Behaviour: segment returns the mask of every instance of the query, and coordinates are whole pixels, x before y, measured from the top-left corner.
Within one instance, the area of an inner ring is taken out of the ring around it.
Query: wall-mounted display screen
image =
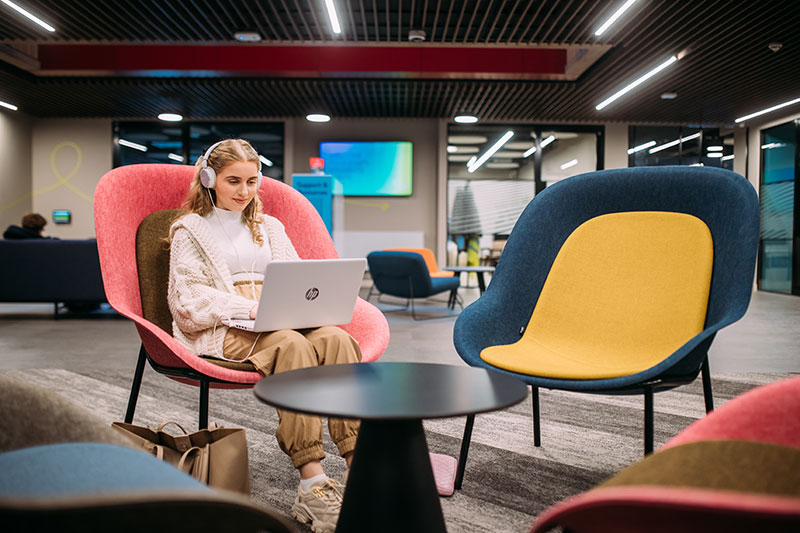
[[[325,162],[324,172],[331,175],[342,184],[344,196],[411,196],[412,190],[413,146],[411,142],[403,141],[382,142],[320,142],[319,155]]]
[[[53,222],[56,224],[71,224],[71,210],[53,210],[52,215]]]

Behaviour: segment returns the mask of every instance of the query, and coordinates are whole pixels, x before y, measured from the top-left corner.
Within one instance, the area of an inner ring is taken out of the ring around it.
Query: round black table
[[[306,368],[264,377],[254,388],[255,396],[263,402],[282,409],[323,416],[362,419],[338,524],[337,531],[442,532],[445,528],[422,424],[423,419],[451,417],[497,410],[522,401],[527,395],[527,385],[516,378],[478,368],[420,363],[385,363],[378,362]]]

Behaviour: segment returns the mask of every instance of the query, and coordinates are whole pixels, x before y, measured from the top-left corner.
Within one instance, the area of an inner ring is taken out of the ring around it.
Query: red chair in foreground
[[[182,165],[146,164],[120,167],[109,172],[100,180],[95,192],[95,223],[102,275],[108,302],[117,311],[134,322],[142,342],[133,382],[125,420],[132,422],[146,359],[157,372],[179,381],[200,387],[199,428],[207,428],[209,388],[251,388],[262,376],[245,366],[227,368],[196,355],[177,342],[171,334],[144,317],[140,289],[140,274],[137,268],[137,232],[142,221],[153,212],[180,208],[193,177],[194,167]],[[281,220],[300,257],[304,259],[337,258],[337,253],[323,222],[311,204],[299,193],[284,183],[271,179],[264,179],[259,192],[266,213]],[[342,327],[360,343],[364,362],[377,360],[386,349],[389,339],[389,329],[386,319],[376,307],[358,298],[352,322]]]
[[[736,398],[692,425],[668,442],[654,454],[631,466],[597,487],[555,505],[539,516],[532,529],[532,533],[546,532],[558,526],[573,533],[636,532],[749,532],[753,531],[800,532],[800,376],[754,389]]]

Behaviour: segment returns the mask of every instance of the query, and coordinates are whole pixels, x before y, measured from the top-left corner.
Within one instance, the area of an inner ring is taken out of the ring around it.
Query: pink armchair
[[[193,175],[193,167],[184,165],[144,164],[120,167],[108,172],[99,182],[95,192],[95,222],[102,275],[108,301],[113,308],[134,322],[142,342],[125,419],[128,423],[132,422],[146,359],[156,371],[178,381],[200,387],[199,428],[207,427],[209,388],[244,388],[253,386],[262,376],[257,372],[223,367],[198,356],[181,345],[166,331],[144,318],[137,270],[136,243],[137,229],[144,218],[156,211],[179,208],[184,200]],[[300,257],[306,259],[339,257],[322,220],[309,202],[297,191],[277,180],[264,179],[259,191],[265,212],[281,220]],[[359,342],[365,362],[377,360],[386,349],[389,339],[389,329],[386,319],[377,308],[359,298],[356,304],[353,320],[343,328]]]

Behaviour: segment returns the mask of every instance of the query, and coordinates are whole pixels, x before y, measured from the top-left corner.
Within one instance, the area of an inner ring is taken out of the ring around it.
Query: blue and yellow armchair
[[[538,387],[607,394],[643,394],[645,399],[645,454],[653,450],[653,393],[690,383],[702,372],[707,412],[713,408],[707,353],[717,331],[743,317],[750,300],[758,244],[759,208],[754,188],[742,177],[726,170],[702,167],[642,167],[587,173],[559,182],[537,195],[521,215],[512,232],[487,292],[459,315],[454,328],[454,344],[461,358],[468,364],[514,375],[531,385],[534,423],[534,445],[540,446]],[[474,417],[469,417],[465,428],[456,486],[462,481]]]

